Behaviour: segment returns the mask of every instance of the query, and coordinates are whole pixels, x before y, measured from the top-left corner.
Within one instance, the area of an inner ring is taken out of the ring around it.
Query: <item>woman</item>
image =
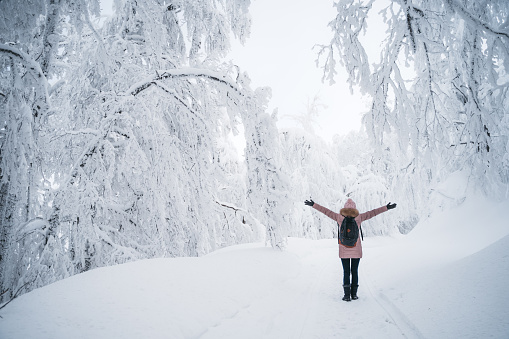
[[[361,237],[359,237],[356,243],[352,246],[346,246],[339,242],[339,256],[341,259],[344,274],[343,281],[344,296],[341,300],[349,301],[358,299],[357,295],[358,285],[358,268],[361,257],[362,259],[362,246]],[[360,214],[356,208],[356,204],[352,199],[348,199],[344,206],[340,211],[340,213],[336,213],[316,203],[312,199],[304,201],[305,205],[310,206],[334,220],[340,225],[346,217],[354,218],[359,230],[362,222],[374,217],[379,214],[396,207],[396,204],[391,204],[390,202],[385,206]],[[350,284],[350,274],[352,276],[352,280]]]

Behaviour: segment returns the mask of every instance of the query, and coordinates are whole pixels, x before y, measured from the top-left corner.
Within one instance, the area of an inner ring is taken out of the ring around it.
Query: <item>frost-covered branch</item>
[[[240,90],[236,83],[225,77],[224,74],[205,69],[189,68],[182,68],[173,70],[159,71],[157,75],[145,79],[139,82],[132,85],[126,92],[134,96],[138,95],[139,93],[152,86],[152,85],[156,85],[156,82],[162,80],[172,78],[187,78],[198,77],[207,78],[218,82],[223,84],[240,94]]]
[[[28,235],[34,233],[38,233],[42,235],[47,236],[50,228],[50,224],[45,220],[41,218],[35,218],[25,223],[20,226],[16,233],[18,237],[17,240],[18,242]]]
[[[168,94],[170,94],[179,104],[183,106],[190,112],[196,115],[197,115],[195,111],[184,101],[184,99],[179,96],[175,91],[175,90],[169,88],[159,81],[150,82]]]
[[[477,26],[489,33],[499,36],[504,37],[509,39],[509,32],[501,30],[496,29],[492,27],[487,23],[481,20],[477,17],[468,11],[456,0],[446,0],[447,4],[466,21],[472,25]],[[509,21],[506,17],[506,25]]]
[[[37,78],[39,78],[46,82],[46,77],[42,69],[40,64],[32,59],[29,55],[13,47],[4,44],[0,44],[0,52],[8,55],[13,56],[18,60],[22,62],[26,67],[34,72]]]
[[[52,137],[52,141],[58,138],[71,135],[95,135],[95,136],[99,135],[99,131],[95,129],[87,128],[84,129],[71,131],[66,131]]]
[[[366,20],[373,4],[374,0],[366,1],[351,1],[353,2],[342,1],[334,4],[338,13],[334,19],[328,25],[333,31],[334,36],[329,44],[320,48],[317,61],[318,64],[321,55],[326,53],[326,58],[324,66],[324,75],[322,80],[327,78],[332,85],[336,74],[335,68],[336,64],[335,58],[334,48],[339,49],[339,61],[345,68],[348,74],[348,81],[352,92],[354,85],[360,85],[361,92],[369,91],[369,63],[368,56],[365,49],[359,40],[360,34],[366,30]]]

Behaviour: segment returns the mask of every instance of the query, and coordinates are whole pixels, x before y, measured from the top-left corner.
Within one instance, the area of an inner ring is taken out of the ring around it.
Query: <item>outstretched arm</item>
[[[364,221],[368,220],[372,218],[381,213],[385,212],[390,209],[392,209],[396,207],[396,204],[391,204],[390,202],[385,206],[383,206],[376,209],[370,210],[372,211],[365,212],[359,215],[361,219],[361,222]]]
[[[311,206],[312,207],[318,211],[324,214],[328,217],[336,221],[338,220],[339,216],[339,214],[332,211],[316,203],[311,199],[309,200],[307,200],[304,202],[307,206]]]

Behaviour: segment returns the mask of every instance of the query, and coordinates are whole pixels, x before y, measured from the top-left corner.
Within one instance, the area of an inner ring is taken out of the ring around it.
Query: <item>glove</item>
[[[312,206],[314,205],[314,201],[310,198],[310,200],[305,200],[304,204],[308,206]]]
[[[398,205],[395,203],[391,204],[390,201],[387,205],[388,210],[393,209]]]

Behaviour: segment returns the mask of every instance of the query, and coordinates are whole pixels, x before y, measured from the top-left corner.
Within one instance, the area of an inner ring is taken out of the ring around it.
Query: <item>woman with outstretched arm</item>
[[[344,301],[349,301],[358,299],[357,295],[358,285],[358,268],[360,260],[362,257],[362,244],[361,237],[358,236],[362,222],[372,218],[379,214],[396,207],[396,204],[391,204],[390,202],[386,205],[361,214],[356,208],[356,204],[352,199],[348,199],[339,213],[334,212],[316,203],[312,199],[304,201],[305,205],[310,206],[334,220],[342,227],[338,232],[339,254],[343,268],[343,277]],[[350,233],[357,237],[349,240],[348,238]],[[356,229],[349,230],[350,227],[356,227]],[[350,283],[350,275],[352,279]],[[343,228],[346,231],[342,232]]]

